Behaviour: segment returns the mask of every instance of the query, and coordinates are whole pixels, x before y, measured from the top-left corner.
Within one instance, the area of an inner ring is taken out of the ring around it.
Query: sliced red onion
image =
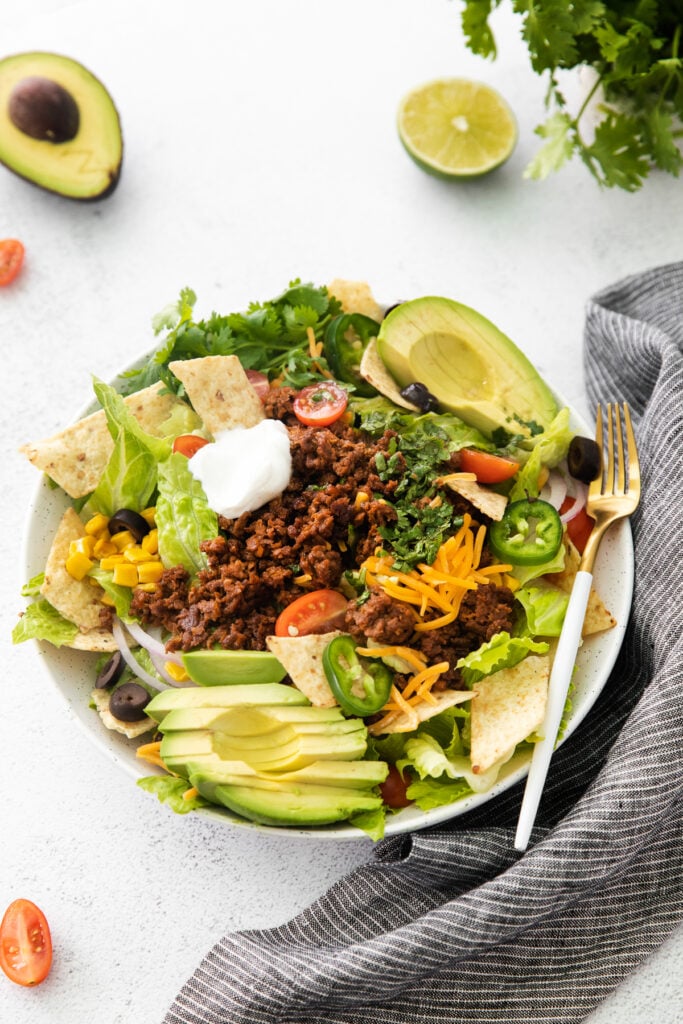
[[[574,479],[573,494],[571,495],[574,499],[573,504],[559,517],[564,524],[571,521],[581,510],[585,506],[588,490],[587,485]]]
[[[551,470],[549,474],[548,479],[540,495],[558,511],[566,496],[567,490],[567,482],[564,476],[556,470]]]
[[[137,622],[132,621],[125,624],[128,631],[139,644],[140,646],[145,647],[151,656],[157,655],[182,667],[182,659],[174,653],[170,653],[166,652],[163,642],[144,630]]]
[[[153,676],[142,667],[132,653],[126,640],[123,628],[119,619],[114,617],[112,625],[112,631],[118,647],[126,663],[133,673],[152,687],[159,690],[166,689],[167,685]]]

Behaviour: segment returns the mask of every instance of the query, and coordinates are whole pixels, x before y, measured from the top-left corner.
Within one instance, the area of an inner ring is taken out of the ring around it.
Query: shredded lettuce
[[[511,501],[537,497],[540,491],[539,484],[539,475],[542,467],[552,468],[558,465],[566,455],[574,433],[569,426],[569,408],[563,407],[545,431],[530,438],[526,444],[533,444],[532,449],[524,465],[520,468],[509,496]]]
[[[156,505],[156,524],[158,529],[159,551],[162,563],[166,568],[181,565],[193,576],[207,564],[206,557],[200,549],[201,542],[217,537],[218,531],[217,514],[210,509],[203,488],[190,471],[187,458],[179,453],[174,453],[158,466],[158,495]]]
[[[480,432],[451,413],[430,413],[416,415],[399,408],[388,399],[382,396],[364,399],[351,395],[349,405],[360,420],[359,428],[374,436],[380,436],[387,430],[397,430],[403,438],[424,435],[437,436],[446,443],[449,452],[455,452],[464,447],[475,447],[485,451],[494,451],[494,445]]]
[[[374,810],[361,812],[352,816],[349,820],[349,824],[363,831],[374,841],[379,841],[384,837],[387,807],[382,806]]]
[[[505,668],[510,668],[522,661],[528,654],[546,654],[550,646],[545,641],[536,641],[530,636],[512,636],[503,630],[475,651],[459,659],[457,665],[461,672],[464,683],[470,687],[481,679]]]
[[[555,556],[549,561],[536,565],[524,566],[518,565],[514,566],[510,574],[515,577],[522,586],[527,585],[530,581],[545,575],[559,573],[563,571],[565,564],[565,557],[566,553],[564,544],[561,544]]]
[[[124,621],[130,618],[130,605],[132,600],[133,592],[131,588],[118,585],[113,582],[113,571],[101,569],[98,562],[89,572],[88,576],[96,581],[114,602],[114,606],[117,616]]]
[[[183,794],[191,788],[189,783],[184,779],[176,777],[160,776],[154,775],[143,777],[137,780],[137,784],[146,791],[155,794],[161,803],[167,804],[175,813],[184,814],[201,807],[209,806],[209,802],[200,796],[194,796],[186,800]]]
[[[16,644],[32,639],[48,641],[57,647],[71,645],[75,639],[79,628],[73,623],[64,618],[46,599],[40,599],[28,605],[25,611],[12,631],[12,642]]]
[[[533,586],[521,587],[515,593],[515,598],[523,607],[529,632],[535,636],[559,636],[561,631],[569,600],[569,595],[557,587],[540,580]]]

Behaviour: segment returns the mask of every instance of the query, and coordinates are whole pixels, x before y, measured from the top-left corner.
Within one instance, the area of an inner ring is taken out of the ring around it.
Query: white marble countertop
[[[594,291],[629,273],[681,258],[681,181],[658,174],[636,195],[599,190],[577,163],[546,182],[524,181],[522,171],[537,146],[533,128],[543,118],[544,83],[529,71],[516,22],[506,9],[496,15],[501,53],[497,63],[484,62],[464,50],[456,6],[444,0],[358,0],[321,4],[311,0],[228,2],[217,0],[121,0],[115,5],[28,0],[0,12],[2,55],[29,49],[54,50],[80,59],[107,84],[120,110],[126,145],[123,178],[115,194],[99,204],[78,204],[40,191],[0,168],[0,235],[21,237],[28,253],[21,279],[0,293],[0,333],[5,385],[0,420],[8,454],[1,503],[3,684],[0,697],[0,748],[5,769],[0,848],[0,906],[25,896],[42,906],[51,921],[56,954],[49,981],[35,990],[20,990],[0,975],[0,1020],[20,1024],[127,1024],[160,1021],[180,985],[223,931],[281,924],[370,854],[370,840],[342,844],[253,835],[189,816],[177,818],[134,785],[80,730],[49,681],[34,644],[12,647],[8,638],[21,604],[18,550],[37,473],[15,452],[22,442],[49,434],[70,420],[88,397],[90,374],[106,378],[153,344],[150,318],[188,284],[197,291],[199,313],[234,310],[273,295],[296,276],[322,283],[338,276],[370,281],[385,302],[426,293],[449,295],[479,309],[516,340],[567,400],[585,410],[581,360],[584,303]],[[518,148],[504,169],[470,184],[444,184],[423,174],[406,158],[395,133],[395,113],[402,93],[422,81],[456,75],[483,79],[502,90],[517,113],[520,129]],[[679,931],[588,1018],[592,1022],[679,1021],[683,992],[683,932]]]

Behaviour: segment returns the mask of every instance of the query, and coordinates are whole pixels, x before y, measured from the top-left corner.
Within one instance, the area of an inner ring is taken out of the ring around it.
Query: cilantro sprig
[[[341,312],[341,304],[326,288],[303,283],[296,278],[282,294],[269,301],[250,304],[246,311],[224,315],[213,313],[206,319],[194,320],[195,293],[189,288],[182,289],[178,300],[161,311],[152,321],[155,334],[167,333],[162,344],[142,366],[126,374],[123,390],[127,393],[137,391],[162,380],[170,390],[178,393],[182,390],[179,382],[167,367],[171,361],[215,355],[237,355],[244,368],[266,373],[270,378],[280,377],[284,384],[299,388],[320,379],[328,368],[324,356],[311,356],[307,329],[312,328],[317,341],[321,340],[328,322]]]
[[[512,8],[520,17],[533,71],[548,78],[546,103],[550,116],[535,130],[544,142],[525,172],[528,178],[540,179],[561,168],[571,158],[577,155],[600,185],[637,192],[654,166],[677,177],[683,165],[683,156],[677,143],[683,136],[683,59],[680,52],[683,11],[680,0],[512,0]],[[502,0],[463,0],[462,27],[467,44],[474,54],[494,59],[497,45],[488,18]],[[561,72],[583,65],[591,66],[596,74],[595,83],[578,111],[572,113],[560,86]],[[591,140],[584,137],[581,128],[583,113],[601,89],[608,104]]]

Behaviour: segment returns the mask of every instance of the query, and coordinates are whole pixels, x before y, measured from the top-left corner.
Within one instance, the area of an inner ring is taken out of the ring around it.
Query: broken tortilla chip
[[[361,376],[381,394],[395,404],[412,412],[420,412],[419,408],[401,395],[399,386],[391,375],[380,357],[376,339],[372,337],[367,344],[361,358],[359,370]]]
[[[480,485],[469,473],[454,473],[441,478],[438,483],[447,486],[452,490],[466,499],[471,504],[491,520],[500,521],[503,517],[508,502],[505,496]]]
[[[584,637],[611,629],[616,625],[616,620],[606,607],[594,587],[591,587],[586,612],[582,629],[582,636]],[[567,537],[565,543],[566,552],[564,568],[561,573],[549,574],[545,578],[549,581],[567,593],[571,593],[576,575],[579,569],[581,558],[579,551]]]
[[[282,664],[293,683],[310,701],[316,707],[332,707],[337,705],[337,701],[329,685],[323,668],[322,659],[324,650],[336,636],[341,635],[339,630],[322,634],[311,634],[289,637],[268,636],[266,641],[268,648]]]
[[[69,646],[74,649],[90,652],[103,653],[112,653],[118,650],[118,645],[111,631],[101,628],[97,628],[83,632],[78,632],[74,640]]]
[[[113,441],[107,425],[105,413],[101,409],[48,438],[24,445],[19,449],[33,465],[45,473],[72,498],[79,498],[90,494],[97,486],[113,450]],[[147,433],[154,433],[160,423],[167,419],[179,399],[171,393],[163,393],[165,386],[160,382],[125,398],[124,402]]]
[[[91,694],[92,701],[103,723],[107,729],[120,733],[131,739],[135,738],[156,728],[156,721],[147,716],[136,722],[125,722],[116,718],[109,710],[110,692],[105,689],[94,689]]]
[[[186,394],[194,409],[201,419],[206,430],[214,436],[221,431],[238,427],[247,428],[254,426],[265,418],[262,403],[250,382],[237,356],[212,356],[171,362],[169,368],[184,386]]]
[[[71,542],[85,536],[85,529],[78,515],[73,508],[69,508],[63,515],[53,541],[46,564],[44,581],[41,587],[41,593],[64,618],[76,624],[83,633],[100,628],[100,612],[103,606],[98,595],[102,592],[95,588],[87,577],[78,581],[67,572],[65,565],[69,552]]]
[[[365,282],[352,281],[341,279],[335,279],[328,286],[328,292],[339,300],[345,313],[359,313],[378,321],[383,318],[383,311],[373,296],[370,286]]]
[[[547,656],[530,655],[511,668],[503,669],[479,681],[472,689],[476,697],[471,706],[471,750],[470,755],[474,774],[483,773],[499,761],[508,760],[517,745],[540,728],[543,722],[546,708],[550,660]]]
[[[448,708],[463,703],[472,699],[474,695],[473,690],[457,691],[448,689],[431,695],[436,700],[434,704],[423,701],[409,711],[397,711],[392,717],[388,715],[380,721],[370,725],[367,731],[372,735],[386,735],[413,731],[423,722],[439,714]]]

